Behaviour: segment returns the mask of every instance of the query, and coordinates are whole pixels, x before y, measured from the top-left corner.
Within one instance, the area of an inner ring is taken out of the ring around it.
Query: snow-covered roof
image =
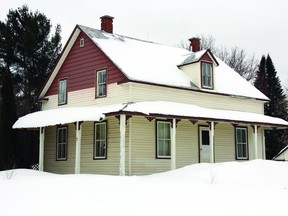
[[[177,87],[192,89],[200,91],[210,92],[244,97],[255,98],[263,100],[269,100],[268,98],[231,68],[219,59],[215,58],[219,64],[215,69],[214,75],[215,77],[215,90],[206,90],[198,88],[184,71],[180,70],[178,66],[196,62],[208,51],[204,50],[197,52],[192,52],[185,49],[160,44],[132,38],[115,34],[112,34],[84,26],[78,25],[79,28],[89,36],[92,40],[114,63],[127,77],[130,80]]]
[[[77,107],[69,108],[62,108],[32,113],[20,118],[13,126],[13,128],[35,128],[75,122],[79,121],[101,121],[111,114],[115,115],[118,113],[127,113],[136,115],[151,116],[155,117],[160,116],[171,118],[177,118],[181,119],[183,118],[201,120],[241,123],[263,125],[279,127],[288,127],[288,122],[281,119],[259,114],[244,112],[223,110],[206,108],[190,104],[162,101],[148,101],[142,102],[120,104],[105,106]]]

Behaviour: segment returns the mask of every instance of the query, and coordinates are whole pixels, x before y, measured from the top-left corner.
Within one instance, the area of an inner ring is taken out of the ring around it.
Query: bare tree
[[[258,59],[254,56],[248,56],[247,52],[243,49],[236,46],[233,47],[229,49],[225,46],[222,45],[217,47],[215,38],[211,35],[206,35],[200,34],[202,35],[198,36],[201,40],[201,49],[209,49],[212,53],[223,61],[237,72],[248,81],[253,81],[255,77],[258,66]],[[189,49],[190,44],[188,43],[190,42],[181,41],[181,42],[178,47]]]

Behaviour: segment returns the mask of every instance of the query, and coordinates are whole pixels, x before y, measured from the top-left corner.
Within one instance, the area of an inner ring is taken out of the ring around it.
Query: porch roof
[[[35,128],[72,123],[79,121],[100,121],[105,119],[106,117],[121,114],[147,116],[148,117],[160,117],[182,119],[201,120],[223,122],[239,123],[282,128],[288,128],[288,122],[282,119],[254,113],[225,110],[206,108],[190,104],[162,101],[146,101],[144,102],[128,103],[105,106],[77,107],[63,108],[41,111],[29,114],[18,119],[13,126],[13,128]]]

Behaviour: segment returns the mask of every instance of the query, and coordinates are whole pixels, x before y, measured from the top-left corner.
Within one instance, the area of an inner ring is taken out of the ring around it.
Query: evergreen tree
[[[2,86],[1,90],[2,100],[2,104],[0,124],[0,169],[9,169],[13,168],[17,166],[17,161],[18,155],[15,155],[20,151],[17,151],[17,131],[12,129],[13,125],[17,119],[15,100],[11,78],[9,73],[5,69],[2,73]]]
[[[12,79],[17,108],[17,116],[19,117],[31,112],[39,110],[39,104],[37,98],[42,86],[47,78],[49,72],[55,64],[61,50],[61,38],[60,34],[61,30],[60,25],[57,26],[53,35],[50,34],[52,27],[49,19],[42,13],[30,11],[26,5],[14,10],[9,10],[7,18],[4,22],[0,21],[0,83],[4,83],[3,68],[7,72]],[[29,132],[21,130],[17,132],[19,140],[15,154],[19,163],[19,167],[28,167],[37,161],[38,155],[37,150],[38,136],[37,132]],[[5,134],[5,129],[13,125],[9,124],[3,122],[0,133]],[[4,103],[4,95],[3,98],[2,110],[9,109]],[[13,144],[8,144],[8,140],[5,145],[13,146]]]
[[[268,54],[266,59],[264,55],[260,62],[259,67],[254,85],[271,100],[265,104],[264,109],[265,114],[270,116],[277,117],[284,119],[287,119],[287,106],[286,97],[282,88],[280,81],[273,63],[271,58]],[[287,136],[287,130],[265,130],[266,152],[266,159],[272,159],[282,148],[286,146]]]
[[[51,29],[52,27],[49,19],[43,14],[37,11],[34,13],[30,11],[26,5],[25,5],[15,10],[9,10],[5,23],[0,21],[0,64],[6,67],[13,76],[14,80],[17,85],[14,89],[17,95],[18,107],[18,112],[21,116],[34,111],[38,110],[37,96],[48,75],[60,53],[61,49],[61,38],[60,33],[61,29],[60,25],[57,25],[54,35],[50,36]]]

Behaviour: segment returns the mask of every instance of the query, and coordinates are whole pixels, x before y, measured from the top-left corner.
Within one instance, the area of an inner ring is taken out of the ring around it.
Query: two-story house
[[[101,20],[101,30],[76,25],[55,66],[41,92],[39,98],[42,103],[42,110],[22,117],[14,124],[13,128],[39,128],[39,158],[40,170],[58,173],[92,173],[122,175],[137,175],[154,173],[174,169],[195,163],[208,162],[212,163],[239,160],[265,159],[265,143],[264,130],[271,129],[288,128],[288,121],[264,115],[264,104],[270,100],[233,70],[207,50],[201,50],[200,38],[190,38],[191,50],[187,50],[115,34],[113,30],[113,17],[103,16]]]

